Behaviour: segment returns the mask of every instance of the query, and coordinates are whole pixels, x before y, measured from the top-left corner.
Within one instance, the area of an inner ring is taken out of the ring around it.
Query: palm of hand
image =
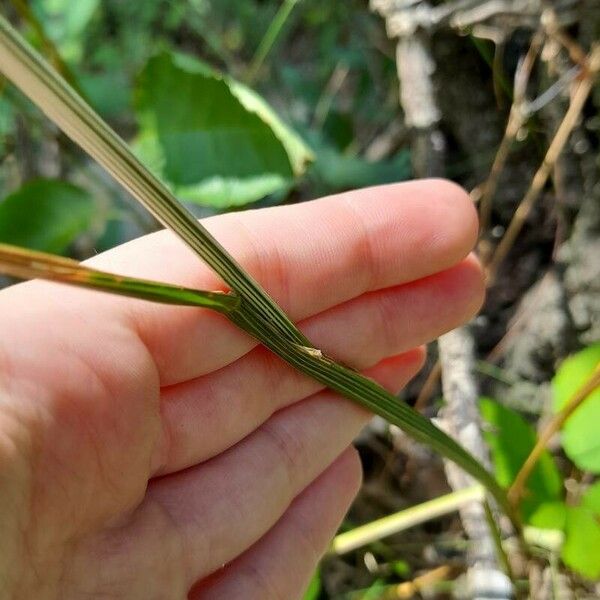
[[[209,598],[293,598],[299,595],[360,484],[360,471],[355,452],[347,446],[370,416],[291,369],[219,316],[208,311],[160,306],[33,281],[0,293],[2,339],[0,343],[0,532],[5,550],[0,558],[0,588],[15,598]],[[419,182],[373,189],[296,206],[215,218],[207,226],[292,316],[315,344],[339,359],[362,369],[395,392],[418,370],[424,354],[419,346],[471,316],[481,303],[482,283],[478,263],[467,256],[476,234],[476,222],[468,198],[454,186],[441,182]],[[162,231],[98,257],[94,264],[118,272],[216,290],[220,282],[170,234]]]

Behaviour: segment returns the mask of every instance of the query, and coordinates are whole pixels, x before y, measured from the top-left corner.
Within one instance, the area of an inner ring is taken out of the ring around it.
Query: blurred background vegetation
[[[483,432],[500,481],[509,486],[549,418],[571,400],[600,362],[600,113],[600,88],[596,82],[600,11],[597,0],[420,1],[343,0],[1,0],[2,11],[73,86],[134,148],[137,153],[199,217],[227,211],[303,201],[329,193],[427,175],[447,176],[469,189],[484,218],[478,252],[491,263],[488,300],[482,314],[464,331],[472,343],[473,376],[482,395]],[[158,224],[12,86],[0,79],[0,241],[82,259],[158,228]],[[536,598],[590,598],[600,593],[594,582],[600,575],[600,488],[594,478],[600,471],[597,427],[600,420],[600,396],[597,389],[549,447],[531,478],[523,515],[533,530],[557,534],[552,538],[537,535],[534,555],[515,567],[520,586]],[[451,514],[324,561],[306,598],[392,598],[461,596],[473,544],[459,517]],[[376,420],[357,441],[365,468],[365,485],[344,526],[344,530],[450,492],[442,460]],[[432,347],[428,368],[403,394],[403,398],[432,417],[445,402],[438,379],[446,364]],[[591,84],[591,92],[574,116],[556,157],[545,156],[583,82]],[[541,182],[533,176],[546,163],[548,177]]]

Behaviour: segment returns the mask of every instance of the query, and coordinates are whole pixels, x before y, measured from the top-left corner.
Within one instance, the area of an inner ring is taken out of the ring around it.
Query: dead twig
[[[432,395],[436,387],[441,375],[441,364],[439,360],[437,360],[428,375],[426,380],[421,388],[421,389],[414,405],[415,410],[423,411],[425,407]]]
[[[567,50],[571,60],[585,70],[587,64],[587,56],[585,51],[578,42],[571,37],[561,26],[556,11],[552,8],[547,8],[542,14],[541,19],[541,23],[548,36],[556,41]]]
[[[528,217],[538,197],[545,185],[556,161],[568,139],[570,134],[577,123],[582,110],[588,97],[600,67],[600,46],[595,46],[592,50],[587,61],[587,75],[580,82],[573,95],[568,109],[547,151],[545,156],[532,181],[523,199],[519,205],[504,235],[493,254],[487,266],[487,281],[493,281],[498,268],[512,247],[517,237]]]
[[[411,581],[402,583],[396,586],[394,591],[395,595],[389,598],[406,599],[412,598],[417,594],[441,581],[449,579],[456,570],[449,565],[442,565],[415,578]]]
[[[487,180],[484,184],[482,190],[479,213],[480,219],[480,229],[483,233],[489,225],[491,218],[492,199],[497,189],[499,178],[508,157],[510,149],[519,131],[525,122],[527,115],[524,107],[527,85],[534,65],[543,41],[543,35],[538,32],[533,38],[527,53],[520,62],[515,74],[513,100],[503,138],[497,151]]]

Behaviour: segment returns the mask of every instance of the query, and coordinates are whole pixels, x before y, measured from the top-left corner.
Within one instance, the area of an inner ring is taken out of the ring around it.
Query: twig
[[[431,587],[435,584],[450,577],[455,569],[448,565],[441,565],[419,576],[415,577],[412,581],[404,582],[395,586],[395,595],[389,598],[404,599],[414,598],[416,594],[426,589]]]
[[[491,220],[491,213],[492,199],[497,189],[499,178],[507,159],[513,142],[526,119],[526,115],[523,109],[528,81],[542,42],[542,34],[536,33],[524,58],[519,64],[515,75],[513,101],[511,106],[505,131],[501,142],[494,159],[488,178],[483,187],[480,203],[480,231],[485,232]]]
[[[451,436],[457,439],[485,464],[489,464],[489,454],[481,432],[480,416],[478,406],[479,392],[475,376],[474,343],[471,335],[465,326],[442,336],[439,340],[439,349],[445,405],[442,416],[445,428]],[[497,558],[494,536],[495,524],[493,529],[489,528],[483,503],[472,503],[460,508],[461,521],[470,539],[476,542],[470,550],[470,567],[467,576],[473,597],[484,597],[485,582],[492,579],[499,585],[499,597],[511,597],[510,569],[504,581],[501,569],[502,561]],[[445,460],[445,468],[448,480],[454,490],[460,489],[472,484],[470,479]]]
[[[568,51],[571,60],[582,68],[586,68],[587,59],[585,51],[578,42],[568,35],[560,25],[557,15],[554,9],[550,7],[545,10],[542,14],[541,23],[550,38],[554,39]]]
[[[445,564],[434,568],[425,572],[411,580],[397,584],[384,584],[378,581],[367,589],[357,590],[341,596],[334,596],[338,599],[351,600],[406,600],[421,596],[429,598],[438,591],[446,596],[445,592],[449,592],[453,581],[462,571],[461,565]]]
[[[312,125],[320,129],[324,124],[331,107],[333,100],[341,88],[349,72],[349,66],[342,61],[339,61],[336,66],[325,87],[316,105]]]
[[[537,442],[521,468],[508,492],[509,500],[515,508],[517,507],[523,495],[525,485],[534,468],[551,438],[559,431],[566,421],[581,404],[585,401],[588,396],[600,386],[600,364],[598,364],[592,374],[588,379],[575,393],[569,400],[562,410],[553,417],[539,436]]]
[[[429,373],[426,380],[421,388],[421,389],[414,405],[415,410],[423,411],[425,407],[432,395],[441,376],[441,365],[439,360],[436,361]]]
[[[592,87],[600,66],[600,46],[595,46],[591,51],[588,61],[588,74],[582,79],[573,96],[568,109],[547,151],[545,156],[532,181],[529,188],[517,209],[502,239],[498,245],[487,267],[487,280],[493,280],[500,264],[509,252],[532,209],[551,172],[554,165],[578,120]]]

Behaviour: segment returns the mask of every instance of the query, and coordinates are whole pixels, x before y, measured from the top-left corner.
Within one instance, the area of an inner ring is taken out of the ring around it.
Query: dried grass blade
[[[234,294],[227,294],[220,292],[208,292],[141,279],[116,275],[84,266],[73,260],[62,257],[4,244],[0,244],[0,273],[22,279],[31,279],[38,278],[111,293],[160,303],[209,308],[226,314],[240,307],[240,298]]]

